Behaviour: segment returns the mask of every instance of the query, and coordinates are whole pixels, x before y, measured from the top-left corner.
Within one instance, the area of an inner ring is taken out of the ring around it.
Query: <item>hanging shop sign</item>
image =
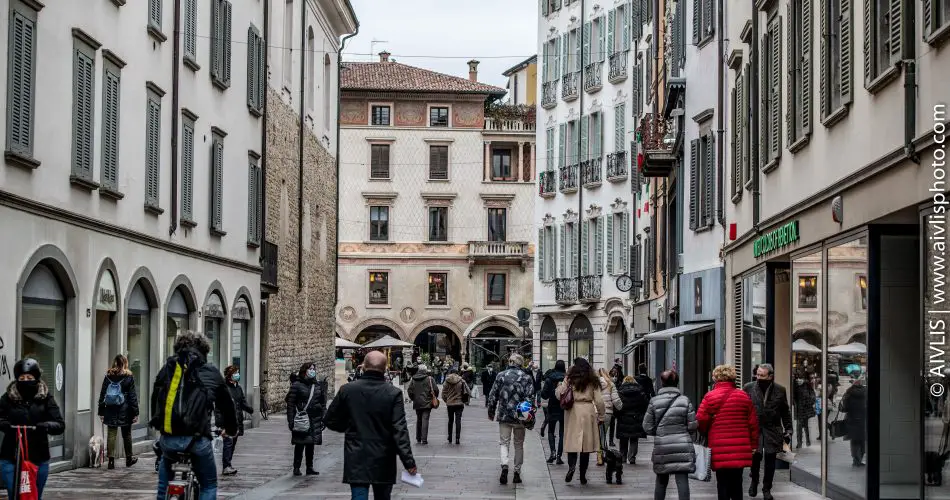
[[[96,299],[96,309],[103,311],[117,311],[117,304],[114,280],[110,271],[104,271],[99,281]]]
[[[580,315],[575,318],[570,327],[568,333],[569,340],[580,340],[593,339],[593,328],[587,317]]]
[[[543,322],[540,331],[540,341],[557,341],[557,330],[555,325],[552,321],[548,322]]]
[[[784,225],[757,238],[753,243],[753,252],[755,259],[783,248],[799,240],[799,221],[795,220]]]
[[[203,316],[207,318],[225,318],[225,311],[220,298],[216,293],[212,293],[209,297],[202,311]]]

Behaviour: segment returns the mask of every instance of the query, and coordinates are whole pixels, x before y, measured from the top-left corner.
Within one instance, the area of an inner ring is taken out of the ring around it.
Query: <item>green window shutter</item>
[[[209,74],[212,79],[221,79],[220,69],[222,57],[221,50],[222,13],[221,0],[211,0],[211,14],[210,18],[211,24],[211,32],[212,36],[209,44],[210,50],[210,63]]]
[[[752,84],[751,76],[750,63],[747,63],[742,70],[742,96],[740,109],[741,113],[742,155],[743,180],[751,187],[752,172],[751,171],[753,161],[752,152],[752,133],[750,126],[751,104],[750,104]]]
[[[640,0],[633,0],[625,5],[623,18],[621,27],[622,31],[622,46],[624,50],[628,50],[636,46],[636,42],[640,40],[640,32],[642,28],[642,20],[640,8]]]
[[[578,163],[588,159],[589,145],[589,138],[588,134],[590,129],[590,121],[591,115],[584,115],[581,120],[580,132],[581,136],[580,155],[577,159]]]
[[[801,129],[803,134],[807,135],[811,133],[812,121],[812,48],[813,43],[812,28],[812,0],[801,0],[802,18],[800,41],[802,59],[800,64],[801,72],[801,95],[799,104],[801,109]],[[790,31],[788,36],[792,36]]]
[[[78,48],[74,52],[73,90],[72,169],[72,174],[84,179],[91,180],[92,176],[93,141],[93,119],[94,65],[94,59]]]
[[[182,218],[188,221],[194,222],[193,203],[194,175],[194,131],[193,124],[189,122],[184,122],[182,132],[182,140],[183,144],[182,153],[182,197],[181,201],[182,209]]]
[[[161,28],[162,22],[162,0],[149,0],[149,23],[153,25],[158,28]]]
[[[547,83],[550,79],[550,71],[551,63],[549,60],[549,44],[545,42],[542,46],[542,67],[541,71],[542,77],[542,83]],[[555,61],[555,65],[557,64]]]
[[[118,164],[119,126],[120,78],[117,73],[105,70],[103,81],[103,96],[102,127],[101,182],[102,186],[115,191],[118,190],[117,174]]]
[[[563,123],[559,125],[559,141],[558,145],[559,151],[559,165],[562,167],[567,166],[566,149],[566,135],[567,125]]]
[[[602,15],[597,21],[598,47],[598,52],[597,57],[592,59],[602,63],[605,61],[607,50],[605,43],[605,33],[606,29],[605,25],[606,17]]]
[[[595,113],[590,115],[591,139],[592,142],[591,147],[591,158],[593,159],[600,158],[602,150],[602,126],[601,113]]]
[[[581,232],[580,236],[581,240],[581,265],[580,272],[576,275],[581,276],[591,275],[589,268],[589,263],[590,231],[590,221],[585,219],[581,223]]]
[[[889,8],[889,47],[890,63],[896,65],[902,60],[902,37],[903,29],[902,6],[904,2],[901,0],[889,0],[888,4]]]
[[[796,52],[795,50],[798,44],[796,38],[797,34],[794,28],[795,14],[792,10],[793,6],[789,6],[787,10],[787,30],[788,34],[786,71],[788,84],[788,88],[786,94],[785,118],[786,126],[786,144],[789,146],[797,140],[796,129],[800,108],[796,102],[800,98],[797,81],[800,70],[800,64],[801,60],[795,57]]]
[[[575,30],[576,36],[575,35],[576,40],[573,65],[570,71],[580,71],[581,67],[584,62],[583,57],[587,50],[584,45],[585,43],[589,45],[589,29],[586,28],[590,25],[585,24],[583,29]],[[585,30],[587,31],[586,36],[585,36]]]
[[[617,13],[617,9],[608,11],[607,22],[607,39],[606,43],[608,51],[612,54],[614,51],[614,30],[615,18]]]
[[[602,277],[604,268],[603,262],[604,252],[604,216],[601,216],[596,219],[594,238],[595,236],[595,271],[591,274]]]
[[[614,274],[614,243],[613,224],[614,214],[610,213],[605,217],[606,245],[606,266],[608,274]]]
[[[195,57],[197,53],[196,45],[197,31],[197,4],[198,0],[185,0],[184,5],[184,13],[185,17],[184,26],[184,47],[185,55]]]
[[[570,244],[569,249],[570,261],[569,266],[572,271],[571,276],[576,277],[580,276],[580,271],[577,260],[578,254],[578,244],[580,235],[579,235],[581,228],[581,223],[576,222],[571,225]]]
[[[731,147],[732,157],[732,190],[731,195],[735,201],[741,194],[741,153],[740,146],[741,142],[740,115],[740,100],[739,96],[741,91],[741,75],[737,75],[734,87],[731,92],[731,100],[733,108],[732,121],[731,127],[732,127]]]
[[[230,86],[231,78],[231,63],[232,41],[232,3],[226,0],[223,0],[222,4],[223,10],[222,17],[223,25],[222,23],[223,32],[221,40],[223,62],[222,71],[222,81],[226,86]]]
[[[820,28],[819,37],[820,41],[819,60],[819,117],[824,118],[829,113],[830,101],[830,83],[831,73],[829,51],[830,53],[830,46],[828,40],[830,35],[829,30],[831,20],[829,18],[826,6],[827,0],[820,0]]]
[[[781,16],[777,16],[773,21],[769,29],[770,52],[770,59],[771,67],[769,71],[770,83],[770,102],[769,107],[770,121],[769,125],[770,129],[769,154],[769,159],[778,159],[781,155],[782,149],[781,142],[781,135],[782,75],[781,71],[782,65],[782,31]]]
[[[266,83],[267,71],[265,63],[265,56],[266,46],[265,41],[262,36],[259,36],[257,42],[257,53],[256,62],[258,63],[257,74],[258,81],[257,86],[258,95],[257,102],[259,106],[259,110],[263,111],[266,95],[267,84]]]
[[[548,0],[540,0],[540,4],[541,14],[543,16],[547,16],[548,14]]]
[[[161,121],[161,109],[160,104],[157,100],[149,98],[147,102],[146,147],[146,205],[154,207],[159,207],[159,192]]]
[[[702,221],[705,227],[711,227],[714,221],[713,204],[713,197],[715,180],[714,173],[715,156],[714,141],[713,135],[709,135],[706,140],[703,179],[703,188],[704,192]]]
[[[698,207],[698,194],[700,187],[698,186],[699,176],[699,139],[690,140],[690,169],[689,178],[690,182],[689,203],[689,229],[695,231],[698,227],[697,215]]]
[[[840,14],[839,18],[840,28],[840,84],[841,100],[842,104],[849,104],[853,98],[853,32],[852,23],[853,11],[851,5],[852,0],[840,0]]]
[[[872,30],[872,21],[875,17],[876,9],[871,0],[864,0],[863,5],[863,25],[864,29],[863,36],[864,72],[864,84],[866,88],[869,87],[875,76],[874,66],[876,57],[872,48],[873,39],[876,38],[875,34]],[[877,40],[877,43],[873,45],[879,45],[883,40]]]
[[[632,87],[632,95],[631,99],[632,105],[632,114],[633,126],[637,127],[639,122],[642,99],[641,93],[642,83],[642,61],[638,61],[635,65],[633,70]],[[632,156],[635,152],[631,152]]]
[[[548,267],[545,271],[545,275],[548,281],[551,281],[557,277],[558,255],[559,255],[558,246],[558,228],[556,224],[552,224],[550,227],[550,235],[551,237],[548,243],[550,247],[550,262],[548,263]]]
[[[629,272],[628,261],[629,257],[628,252],[630,237],[629,233],[630,223],[630,214],[629,210],[623,210],[621,220],[620,237],[621,241],[620,250],[620,272]]]
[[[568,251],[567,245],[568,243],[566,235],[567,235],[567,230],[569,226],[566,223],[561,225],[560,236],[560,259],[559,263],[560,271],[559,276],[566,279],[567,275],[566,259]]]
[[[702,14],[703,32],[702,36],[705,38],[711,36],[714,32],[714,21],[715,17],[713,0],[703,0],[703,10]]]
[[[583,68],[584,65],[592,61],[591,52],[593,50],[593,46],[591,38],[591,21],[583,24],[582,37],[582,49],[579,69]]]
[[[923,40],[929,41],[934,29],[933,4],[933,0],[921,0],[922,6]]]
[[[222,231],[223,191],[223,156],[224,154],[223,141],[217,137],[213,142],[212,147],[212,157],[211,208],[211,227],[216,230]]]
[[[759,128],[758,132],[760,136],[758,151],[759,155],[759,168],[763,168],[768,164],[770,151],[769,143],[771,127],[771,114],[769,108],[771,88],[770,85],[770,75],[771,65],[769,61],[769,55],[771,54],[769,42],[769,32],[762,35],[760,47],[760,64],[759,79],[760,92],[759,96],[761,105],[760,112]]]
[[[625,146],[624,142],[625,134],[625,104],[620,104],[615,107],[615,124],[614,126],[615,130],[614,145],[613,152],[619,152],[624,150]]]
[[[641,268],[641,257],[642,245],[638,243],[634,243],[632,251],[632,256],[633,260],[631,263],[631,269],[628,273],[634,281],[640,280],[642,275]]]
[[[33,156],[34,101],[36,46],[36,21],[11,8],[9,26],[8,71],[7,106],[7,149],[31,157]]]
[[[248,242],[255,244],[261,244],[262,220],[262,200],[263,196],[262,175],[262,169],[253,161],[249,161],[249,170],[248,211]]]
[[[544,239],[545,239],[545,228],[541,227],[538,231],[537,247],[536,248],[538,265],[537,272],[538,281],[544,282],[546,279],[545,255],[546,247]]]
[[[256,72],[257,66],[256,57],[257,45],[256,34],[253,27],[249,27],[247,34],[248,43],[247,46],[247,106],[251,109],[257,109],[256,102],[256,98],[258,94],[256,87],[257,83],[257,77]]]
[[[560,47],[561,75],[563,76],[569,73],[571,69],[570,64],[571,57],[570,56],[570,41],[569,34],[563,34],[560,39]],[[555,72],[558,70],[555,67]]]
[[[693,44],[698,44],[701,38],[701,33],[702,25],[700,0],[692,0],[692,7],[693,11],[692,20],[692,34]]]

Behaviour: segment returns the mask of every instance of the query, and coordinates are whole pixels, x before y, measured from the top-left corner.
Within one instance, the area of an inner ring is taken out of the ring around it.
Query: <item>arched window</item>
[[[245,298],[241,296],[235,304],[232,310],[232,317],[229,364],[237,366],[242,374],[240,382],[241,386],[246,392],[249,375],[246,369],[248,360],[248,335],[251,319],[251,310],[250,306]]]
[[[324,67],[323,98],[324,125],[326,130],[329,130],[331,126],[331,121],[332,107],[331,96],[333,93],[333,89],[331,89],[332,81],[332,72],[330,55],[327,52],[324,56]]]
[[[206,361],[221,369],[225,366],[219,364],[219,357],[221,354],[221,338],[224,333],[223,330],[224,323],[227,316],[223,299],[218,292],[212,292],[208,297],[204,306],[202,315],[204,320],[204,333],[211,345],[211,349]]]
[[[307,107],[311,114],[313,114],[315,105],[314,91],[315,85],[315,45],[314,32],[312,27],[308,28],[307,51],[306,57],[307,64],[306,87]]]
[[[150,363],[151,350],[152,310],[155,306],[151,295],[146,292],[147,281],[141,278],[134,286],[129,297],[127,305],[126,336],[126,348],[129,367],[133,374],[140,402],[149,400],[151,381],[153,376]],[[138,424],[133,425],[137,429],[147,427],[147,419],[140,419]]]

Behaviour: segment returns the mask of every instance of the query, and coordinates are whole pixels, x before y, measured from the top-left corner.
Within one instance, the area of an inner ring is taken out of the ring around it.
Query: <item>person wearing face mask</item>
[[[754,451],[751,472],[751,483],[748,496],[756,497],[759,483],[759,473],[761,462],[765,461],[765,471],[762,486],[763,499],[769,500],[773,498],[771,494],[777,454],[783,450],[783,444],[791,443],[793,430],[791,414],[786,389],[782,386],[774,382],[774,368],[769,364],[760,364],[756,370],[756,380],[748,383],[743,388],[750,397],[756,409],[760,431],[758,443]]]
[[[238,471],[232,467],[232,459],[238,438],[244,434],[244,413],[254,413],[253,408],[247,403],[245,394],[242,387],[239,383],[241,378],[240,367],[235,365],[230,365],[224,369],[224,377],[226,382],[226,386],[234,403],[235,409],[237,415],[238,429],[237,435],[232,437],[225,437],[222,455],[222,475],[234,475]],[[219,428],[223,428],[223,420],[220,412],[216,409],[215,413],[216,419],[216,424]]]
[[[26,431],[28,459],[38,467],[37,482],[38,499],[42,499],[43,490],[48,476],[50,455],[48,436],[63,434],[65,428],[62,414],[47,386],[41,379],[42,372],[37,361],[31,358],[24,358],[16,363],[13,370],[15,381],[9,384],[6,391],[0,398],[0,431],[4,434],[0,450],[0,475],[7,490],[8,498],[19,498],[15,491],[19,481],[15,480],[18,445],[17,432],[13,426],[30,426],[35,427]]]
[[[298,373],[291,376],[291,387],[285,399],[287,406],[287,416],[288,424],[292,434],[292,442],[294,449],[293,474],[297,476],[303,475],[300,470],[304,453],[306,453],[306,475],[320,475],[313,467],[314,445],[322,445],[323,418],[326,405],[326,390],[325,381],[318,381],[315,364],[308,362],[302,365]],[[296,415],[305,413],[309,419],[309,431],[302,432],[294,431]]]

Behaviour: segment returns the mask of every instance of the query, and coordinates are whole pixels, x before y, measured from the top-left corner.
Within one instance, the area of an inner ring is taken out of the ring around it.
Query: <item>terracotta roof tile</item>
[[[506,94],[505,89],[472,81],[467,79],[395,62],[346,62],[341,77],[341,90],[363,90],[386,91],[464,93]]]

